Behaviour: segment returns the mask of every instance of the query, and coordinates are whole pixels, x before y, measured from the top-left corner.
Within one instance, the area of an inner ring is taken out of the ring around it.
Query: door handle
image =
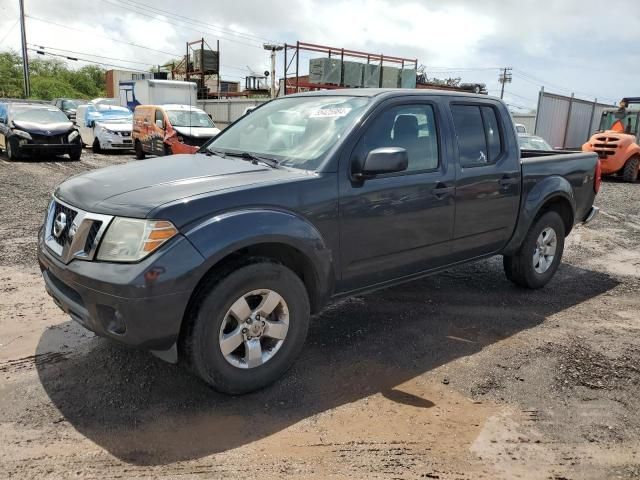
[[[506,189],[511,185],[513,185],[519,183],[520,179],[506,176],[502,178],[498,181],[498,182],[502,189]]]
[[[440,199],[444,198],[454,192],[455,188],[456,187],[450,186],[448,186],[442,183],[439,183],[431,192],[436,198]]]

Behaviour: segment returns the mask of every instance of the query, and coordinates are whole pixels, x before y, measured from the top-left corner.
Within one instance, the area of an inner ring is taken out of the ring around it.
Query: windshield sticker
[[[322,108],[318,109],[310,114],[309,118],[336,118],[343,117],[349,114],[352,109],[345,107],[339,107],[335,108]]]

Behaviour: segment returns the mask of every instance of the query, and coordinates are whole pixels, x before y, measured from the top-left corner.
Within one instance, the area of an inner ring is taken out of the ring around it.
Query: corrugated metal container
[[[363,86],[376,88],[380,86],[380,75],[381,67],[378,65],[364,64],[363,81]]]
[[[205,49],[198,49],[194,50],[193,61],[193,70],[200,70],[201,66],[201,58],[203,58],[204,65],[204,69],[205,73],[218,73],[219,69],[219,53],[216,51]]]
[[[599,126],[601,112],[607,108],[613,108],[613,106],[550,93],[542,91],[539,98],[535,130],[535,134],[541,136],[555,148],[580,149],[583,144]]]
[[[416,88],[416,69],[403,68],[400,73],[400,88]]]
[[[384,66],[382,68],[382,88],[396,88],[399,86],[400,78],[400,69],[396,67]]]
[[[340,85],[342,73],[341,68],[341,62],[339,59],[329,58],[318,58],[316,59],[311,59],[309,63],[309,82],[311,83]]]
[[[363,80],[364,64],[357,62],[347,61],[343,61],[344,72],[344,76],[343,85],[349,87],[363,87]]]

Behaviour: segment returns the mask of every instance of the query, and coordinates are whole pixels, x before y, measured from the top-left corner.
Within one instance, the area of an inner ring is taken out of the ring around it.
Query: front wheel
[[[237,269],[222,279],[202,289],[181,342],[181,353],[193,371],[216,390],[232,394],[242,394],[264,387],[281,377],[290,367],[302,349],[309,325],[310,309],[307,291],[301,279],[287,267],[262,258],[258,263],[253,263]]]
[[[139,140],[136,140],[134,150],[135,148],[135,153],[136,159],[141,160],[145,159],[145,153],[143,149],[142,144]]]
[[[10,161],[17,160],[19,157],[19,148],[17,140],[14,138],[9,138],[6,145],[6,150],[7,156]]]
[[[102,151],[102,149],[98,138],[96,137],[92,145],[92,149],[94,153],[101,153]]]
[[[564,249],[565,229],[563,221],[559,214],[550,210],[539,217],[530,228],[522,244],[516,253],[510,256],[504,256],[503,261],[504,268],[507,278],[516,284],[523,287],[533,289],[541,288],[549,282],[555,273],[560,263]]]
[[[75,161],[79,161],[81,157],[82,149],[81,147],[70,151],[69,154],[70,160]]]

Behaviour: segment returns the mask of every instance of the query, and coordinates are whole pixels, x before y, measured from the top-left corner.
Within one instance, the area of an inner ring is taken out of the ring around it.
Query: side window
[[[487,165],[495,163],[503,150],[498,122],[495,110],[491,107],[486,106],[481,107],[473,105],[453,105],[451,109],[454,122],[459,150],[460,163],[462,167],[467,167]]]
[[[488,106],[483,106],[481,109],[484,125],[489,153],[489,163],[495,163],[503,150],[498,122],[495,109]]]
[[[356,171],[362,166],[367,155],[372,150],[384,147],[400,147],[407,150],[409,161],[407,171],[433,170],[437,168],[439,164],[438,144],[434,110],[431,105],[403,105],[390,108],[378,115],[358,142],[355,151],[355,161],[352,167]]]
[[[165,126],[164,117],[163,112],[159,109],[157,109],[155,113],[155,121],[159,120],[162,121],[163,129]]]

